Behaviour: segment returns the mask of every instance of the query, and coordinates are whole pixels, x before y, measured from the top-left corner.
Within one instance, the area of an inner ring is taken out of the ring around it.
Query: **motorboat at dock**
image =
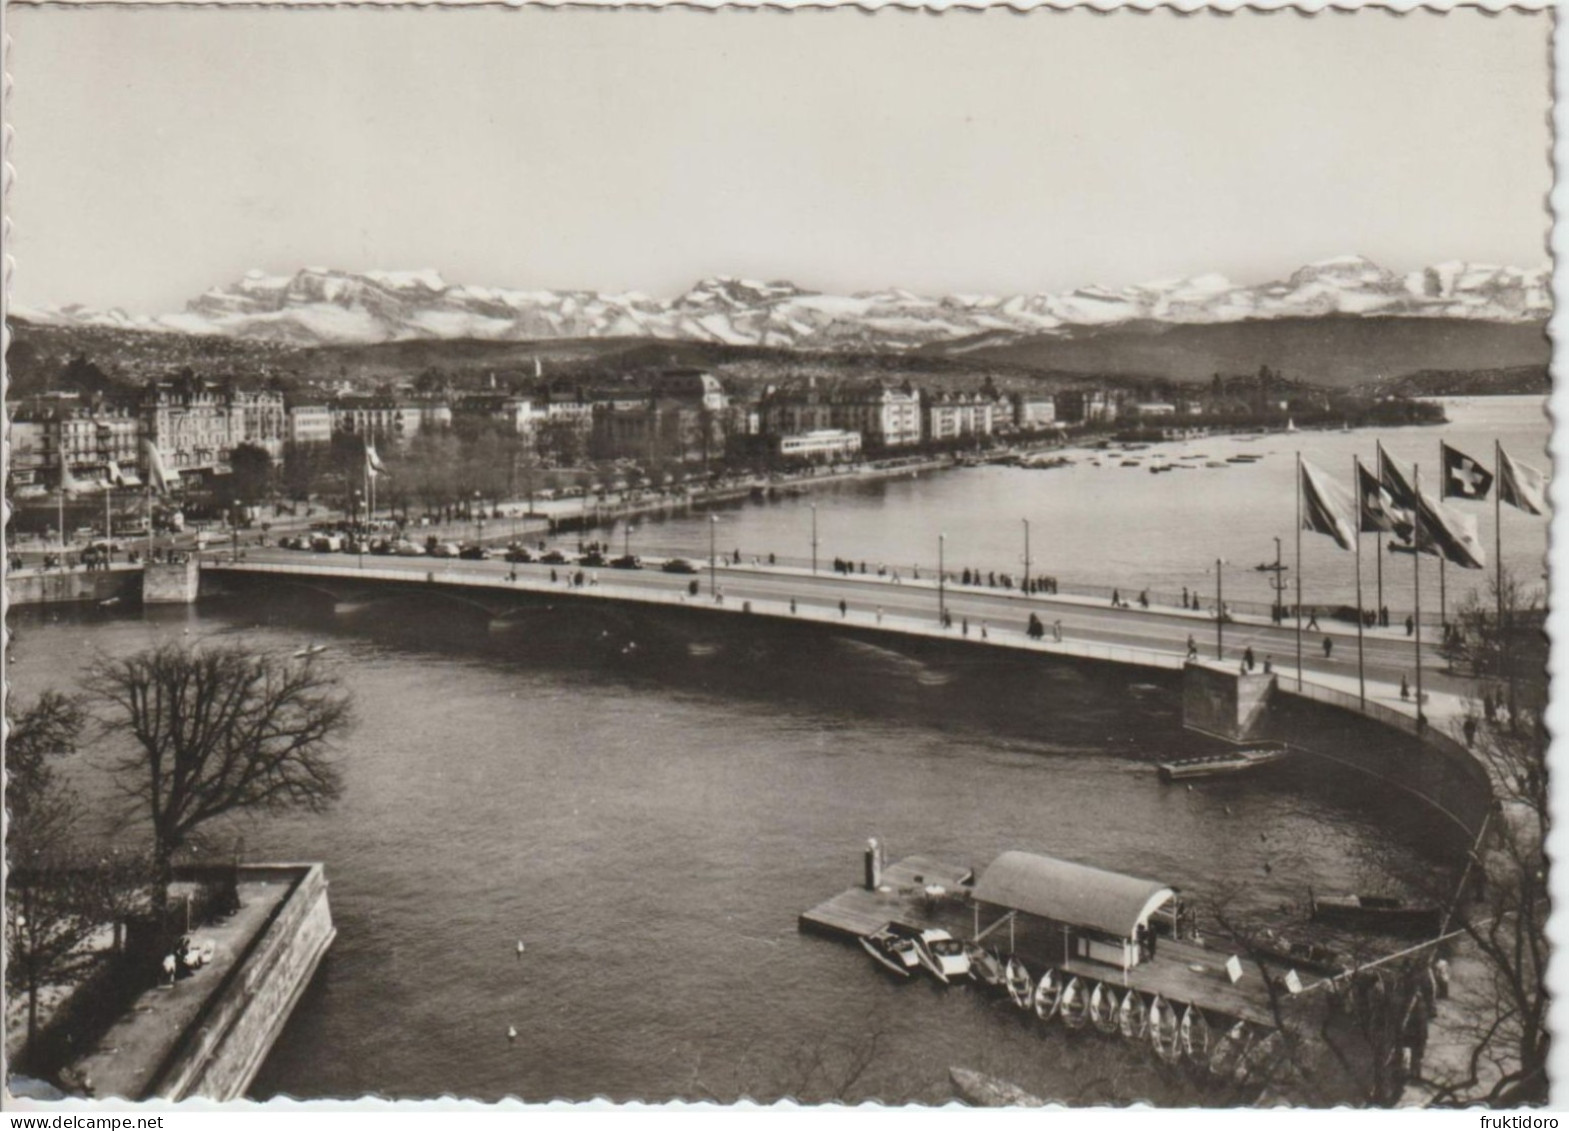
[[[1289,756],[1290,749],[1284,742],[1254,743],[1241,749],[1157,763],[1159,777],[1165,782],[1202,778],[1233,776],[1256,771],[1280,762]]]
[[[1393,934],[1419,936],[1433,936],[1439,934],[1444,916],[1437,905],[1409,904],[1397,898],[1381,896],[1359,895],[1320,897],[1309,893],[1310,917],[1315,921],[1335,926]]]
[[[920,958],[914,940],[893,931],[888,924],[877,931],[860,939],[861,946],[879,965],[898,976],[908,978],[920,965]]]

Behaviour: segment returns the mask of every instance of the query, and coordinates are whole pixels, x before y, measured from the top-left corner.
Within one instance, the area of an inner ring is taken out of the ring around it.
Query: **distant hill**
[[[1386,382],[1426,371],[1545,370],[1551,355],[1544,322],[1504,322],[1435,318],[1327,315],[1201,324],[1175,324],[1144,321],[1101,328],[1078,328],[1070,335],[1041,335],[997,343],[971,340],[925,347],[923,354],[964,358],[973,363],[1001,363],[1035,368],[1193,382],[1207,381],[1216,373],[1250,373],[1265,365],[1293,379],[1336,388]]]
[[[1397,379],[1372,383],[1358,390],[1370,395],[1425,396],[1477,396],[1523,394],[1547,395],[1551,390],[1551,377],[1547,367],[1543,365],[1484,370],[1425,370],[1405,375]]]

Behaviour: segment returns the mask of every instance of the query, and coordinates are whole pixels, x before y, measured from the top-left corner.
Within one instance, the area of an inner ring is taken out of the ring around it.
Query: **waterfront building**
[[[862,436],[860,432],[841,429],[831,429],[778,438],[778,452],[782,459],[810,462],[829,462],[858,455],[862,447]]]
[[[141,483],[138,473],[143,422],[130,404],[99,399],[83,403],[77,396],[47,396],[22,399],[15,407],[11,426],[9,468],[10,485],[22,496],[60,486],[62,461],[69,469],[71,479],[81,486],[127,486]]]
[[[666,370],[655,377],[650,389],[637,393],[618,391],[592,398],[589,437],[589,451],[597,459],[705,461],[724,450],[727,436],[740,429],[744,412],[733,411],[718,379],[701,370]]]
[[[833,428],[858,432],[868,446],[884,448],[898,447],[919,443],[922,435],[920,398],[908,383],[897,387],[878,384],[851,386],[842,390],[832,398],[830,406],[830,423]]]
[[[1003,408],[1004,403],[985,393],[941,392],[922,394],[922,402],[926,440],[938,442],[993,435],[1006,417],[1011,424],[1011,408]]]
[[[1058,418],[1066,423],[1082,424],[1109,423],[1116,420],[1118,413],[1118,402],[1104,389],[1072,390],[1059,393],[1056,398]]]
[[[1177,415],[1177,405],[1167,402],[1138,402],[1131,406],[1132,414],[1142,418],[1167,417]]]
[[[1050,394],[1026,393],[1016,393],[1011,396],[1013,426],[1019,431],[1028,432],[1045,430],[1054,426],[1057,420],[1056,399]]]
[[[354,395],[336,398],[330,406],[333,431],[355,434],[375,443],[400,444],[418,434],[425,421],[425,414],[418,404],[381,396]]]
[[[137,410],[142,422],[142,437],[156,445],[168,470],[183,476],[204,476],[227,473],[231,450],[244,443],[258,446],[275,458],[280,457],[288,426],[283,394],[274,390],[240,388],[232,382],[202,379],[187,371],[174,380],[150,383],[143,391]]]
[[[287,408],[289,441],[296,444],[325,444],[330,442],[332,433],[332,416],[328,405],[321,404],[292,405]]]

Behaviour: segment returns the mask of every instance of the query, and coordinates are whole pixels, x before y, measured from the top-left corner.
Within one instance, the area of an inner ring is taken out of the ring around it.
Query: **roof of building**
[[[1068,861],[1020,851],[1004,852],[986,868],[972,894],[977,901],[1014,909],[1067,924],[1088,927],[1128,938],[1153,910],[1176,894],[1172,888],[1157,881],[1132,877]]]

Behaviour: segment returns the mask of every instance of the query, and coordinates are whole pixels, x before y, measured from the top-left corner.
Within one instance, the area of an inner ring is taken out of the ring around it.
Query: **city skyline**
[[[380,13],[371,21],[343,12],[59,11],[25,8],[14,13],[13,298],[22,306],[72,304],[162,314],[255,268],[282,275],[318,262],[348,271],[430,269],[466,284],[678,294],[708,275],[780,278],[833,293],[900,287],[923,293],[1035,293],[1211,273],[1253,283],[1320,259],[1357,252],[1399,273],[1449,258],[1532,268],[1547,258],[1548,125],[1539,110],[1549,68],[1541,13],[1350,17],[1003,14],[723,13],[484,12]],[[1115,54],[1117,84],[1101,80]]]

